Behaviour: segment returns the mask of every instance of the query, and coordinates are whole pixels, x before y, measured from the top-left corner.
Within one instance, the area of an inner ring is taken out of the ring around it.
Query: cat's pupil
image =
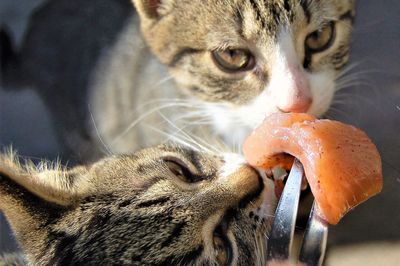
[[[244,51],[234,50],[228,50],[228,52],[222,55],[227,54],[228,57],[226,59],[230,60],[234,64],[238,66],[243,66],[246,62],[246,55],[242,52]]]

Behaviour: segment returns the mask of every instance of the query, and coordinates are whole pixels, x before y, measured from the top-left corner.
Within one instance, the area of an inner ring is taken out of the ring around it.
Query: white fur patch
[[[332,102],[334,97],[336,84],[335,83],[335,74],[332,69],[332,71],[327,71],[315,73],[307,74],[310,81],[310,86],[313,97],[313,102],[308,112],[309,113],[314,115],[318,117],[324,114],[329,108]]]
[[[225,162],[220,171],[221,181],[224,182],[225,180],[242,166],[246,164],[244,157],[238,154],[232,153],[225,153],[223,156]]]

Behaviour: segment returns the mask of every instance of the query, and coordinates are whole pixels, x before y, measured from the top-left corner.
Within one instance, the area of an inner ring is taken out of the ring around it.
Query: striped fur
[[[337,45],[325,53],[313,57],[309,66],[310,72],[318,72],[327,69],[340,69],[348,59],[350,31],[354,14],[354,0],[327,0],[321,1],[301,0],[278,0],[268,1],[262,0],[210,1],[180,1],[176,5],[174,0],[165,0],[159,2],[173,6],[165,18],[149,18],[142,14],[142,31],[149,45],[162,62],[168,65],[178,81],[191,94],[211,102],[226,101],[239,105],[250,101],[260,93],[260,89],[265,86],[274,65],[268,65],[270,58],[274,53],[275,45],[281,28],[288,28],[291,32],[299,60],[304,60],[304,42],[305,34],[317,29],[330,20],[337,21]],[[209,51],[227,47],[237,48],[242,47],[250,49],[259,56],[260,63],[258,71],[229,76],[219,71],[209,59]],[[137,2],[147,2],[138,0],[134,2],[140,7],[145,8]]]
[[[236,165],[229,174],[221,170],[231,162],[211,154],[196,152],[192,150],[174,145],[164,145],[138,152],[132,155],[125,155],[106,158],[96,163],[69,170],[58,168],[43,168],[26,167],[7,155],[0,155],[0,208],[8,219],[23,250],[29,265],[218,265],[216,258],[217,251],[214,240],[216,235],[225,242],[225,247],[233,256],[227,256],[226,264],[239,265],[264,265],[267,232],[276,202],[272,182],[262,179],[257,171],[245,165]],[[187,176],[197,177],[193,183],[179,177],[166,162],[173,160],[187,167]],[[60,187],[66,183],[73,184],[60,193],[61,205],[50,187]],[[60,184],[56,185],[53,179],[56,175]],[[70,193],[69,202],[65,201],[65,196]],[[20,182],[24,178],[33,182]],[[49,188],[44,191],[41,187]],[[39,178],[41,182],[34,182]]]

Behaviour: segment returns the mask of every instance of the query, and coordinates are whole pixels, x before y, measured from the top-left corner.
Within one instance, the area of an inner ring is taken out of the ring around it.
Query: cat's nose
[[[294,66],[289,66],[285,75],[280,85],[276,91],[276,100],[277,108],[283,112],[306,112],[310,109],[313,100],[311,94],[310,85],[306,74],[302,71],[300,67]]]
[[[295,96],[288,99],[285,99],[285,101],[278,104],[277,108],[281,111],[287,113],[291,112],[298,113],[306,113],[310,108],[312,104],[312,98],[310,97],[306,97],[299,95],[301,96]]]

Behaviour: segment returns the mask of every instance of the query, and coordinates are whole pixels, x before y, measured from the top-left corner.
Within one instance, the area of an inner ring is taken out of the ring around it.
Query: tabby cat
[[[335,83],[349,58],[350,38],[355,10],[355,0],[133,0],[137,13],[131,8],[130,0],[50,0],[34,14],[20,51],[13,51],[10,39],[3,33],[2,50],[3,82],[11,87],[18,84],[34,86],[49,107],[64,144],[85,159],[97,159],[104,148],[120,154],[161,142],[166,136],[183,128],[187,131],[191,128],[197,133],[201,128],[205,132],[203,137],[219,135],[230,146],[242,143],[244,137],[269,114],[276,112],[307,112],[319,116],[325,113],[331,104],[336,87]],[[140,23],[143,39],[138,29]],[[142,120],[142,126],[136,126]]]
[[[109,157],[92,164],[78,167],[68,170],[56,165],[35,167],[29,164],[21,165],[14,155],[0,155],[0,207],[8,219],[24,252],[28,265],[240,265],[265,265],[266,237],[276,203],[272,180],[245,164],[236,155],[228,154],[222,157],[171,144],[165,144],[154,148],[145,149],[132,155],[121,155]]]

